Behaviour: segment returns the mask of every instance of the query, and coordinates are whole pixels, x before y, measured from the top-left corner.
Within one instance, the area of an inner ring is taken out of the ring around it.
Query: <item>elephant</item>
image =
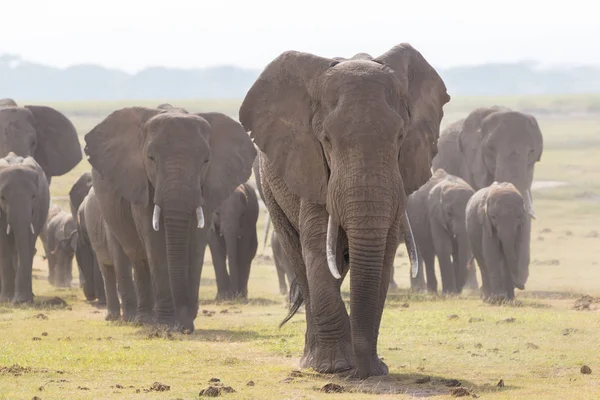
[[[80,206],[84,219],[82,223],[92,245],[96,259],[102,274],[105,287],[107,307],[106,321],[119,320],[121,313],[124,321],[133,321],[137,311],[137,299],[134,286],[131,263],[120,244],[108,228],[101,212],[98,200],[92,187]]]
[[[329,58],[292,50],[282,53],[267,65],[249,90],[240,107],[239,120],[258,146],[262,189],[274,228],[293,269],[300,295],[283,323],[290,319],[300,302],[305,302],[306,329],[304,353],[300,365],[329,373],[353,369],[352,374],[359,378],[388,374],[388,368],[378,356],[377,345],[380,324],[394,258],[401,235],[405,236],[413,270],[417,268],[416,251],[406,212],[406,197],[429,179],[444,106],[450,99],[443,80],[419,52],[409,44],[403,42],[377,58],[361,53],[351,58]],[[350,317],[347,312],[340,291],[341,281],[350,272]]]
[[[92,186],[92,179],[91,172],[84,172],[79,177],[72,187],[69,192],[69,201],[72,215],[77,224],[78,233],[77,248],[76,246],[75,256],[79,270],[80,283],[87,301],[92,301],[97,300],[97,306],[106,306],[106,301],[104,281],[97,262],[95,254],[85,228],[79,222],[84,220],[83,215],[83,211],[80,207]]]
[[[10,99],[5,99],[0,105],[0,158],[12,151],[19,156],[25,157],[32,156],[42,168],[50,185],[52,176],[59,176],[71,171],[82,159],[82,151],[75,128],[66,116],[51,107],[34,105],[18,106]]]
[[[256,225],[258,218],[258,202],[255,190],[248,182],[238,186],[235,190],[214,213],[213,222],[210,228],[208,240],[216,276],[218,291],[217,300],[237,298],[248,299],[248,282],[252,261],[256,254],[258,243]],[[229,274],[227,268],[227,261],[229,265]]]
[[[439,263],[444,293],[460,293],[466,281],[467,271],[472,258],[468,242],[465,221],[465,211],[467,203],[475,191],[464,180],[453,175],[448,174],[442,169],[437,169],[427,183],[408,197],[408,215],[413,227],[413,231],[419,254],[419,261],[425,263],[425,271],[419,266],[419,273],[415,279],[411,280],[411,286],[415,289],[422,289],[425,284],[424,277],[426,272],[427,280],[427,291],[437,293],[437,281],[435,273],[435,256]]]
[[[72,262],[77,247],[78,237],[78,229],[77,224],[70,212],[63,211],[59,206],[53,205],[49,210],[46,224],[42,232],[39,236],[44,246],[46,257],[48,261],[49,271],[48,281],[55,287],[70,288],[72,279]]]
[[[481,272],[483,297],[485,301],[510,300],[514,299],[514,288],[524,290],[529,272],[519,267],[522,254],[519,247],[524,243],[522,236],[527,234],[525,229],[529,210],[519,190],[512,183],[504,182],[493,182],[490,186],[479,190],[473,195],[467,204],[466,213],[466,225],[470,246]]]
[[[288,258],[287,257],[279,239],[274,231],[271,236],[271,244],[274,262],[278,277],[280,294],[284,295],[288,294],[288,287],[291,291],[291,286],[294,279],[293,271]],[[287,279],[287,285],[286,282],[286,277]]]
[[[214,212],[238,186],[248,180],[256,151],[249,136],[238,122],[223,114],[214,112],[192,114],[142,107],[127,107],[113,112],[85,135],[85,151],[92,166],[92,181],[102,214],[109,229],[123,248],[134,269],[138,308],[136,318],[138,322],[154,322],[188,333],[194,332],[194,320],[197,316],[199,287],[205,250]]]
[[[46,222],[49,208],[50,197],[48,185],[43,169],[31,156],[23,158],[10,151],[6,157],[0,159],[0,298],[0,302],[25,303],[31,303],[34,297],[32,287],[32,266],[35,249],[36,241]]]
[[[452,123],[440,135],[437,154],[432,163],[434,169],[443,168],[447,173],[461,177],[476,191],[490,185],[495,181],[512,183],[525,198],[528,204],[528,215],[524,223],[524,233],[521,238],[519,261],[519,268],[527,272],[529,268],[530,254],[531,219],[535,219],[535,215],[531,192],[535,164],[541,160],[543,149],[543,137],[535,116],[498,106],[475,109],[464,119]],[[467,286],[473,288],[478,288],[474,268],[469,276]]]

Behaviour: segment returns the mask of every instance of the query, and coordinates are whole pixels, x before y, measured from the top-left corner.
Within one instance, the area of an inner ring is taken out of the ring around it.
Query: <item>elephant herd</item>
[[[328,373],[352,370],[358,378],[387,374],[388,369],[377,353],[379,329],[388,288],[394,286],[393,265],[398,245],[404,241],[410,259],[411,288],[437,292],[434,259],[438,259],[443,293],[460,293],[464,287],[478,288],[474,259],[481,271],[483,299],[514,298],[514,288],[523,289],[528,277],[531,219],[534,215],[530,190],[534,167],[542,155],[542,136],[535,117],[501,107],[479,108],[439,133],[444,106],[451,100],[442,78],[417,50],[404,42],[375,58],[363,52],[349,58],[329,58],[288,50],[268,64],[248,91],[239,110],[239,122],[219,112],[193,113],[164,104],[155,108],[129,107],[114,111],[85,135],[85,153],[92,168],[75,182],[69,194],[71,211],[49,205],[50,176],[63,175],[83,158],[75,129],[65,116],[48,107],[32,106],[20,107],[11,100],[0,100],[0,181],[1,301],[25,302],[32,301],[31,274],[36,237],[41,234],[49,264],[50,282],[57,286],[70,286],[72,257],[76,257],[85,297],[107,302],[107,319],[122,318],[140,323],[166,325],[190,334],[198,313],[199,287],[206,246],[210,247],[220,299],[248,296],[249,269],[257,250],[258,197],[248,181],[254,169],[258,191],[274,229],[271,242],[282,294],[290,290],[290,311],[284,322],[305,304],[306,332],[301,366]],[[350,315],[340,294],[341,282],[350,275]]]

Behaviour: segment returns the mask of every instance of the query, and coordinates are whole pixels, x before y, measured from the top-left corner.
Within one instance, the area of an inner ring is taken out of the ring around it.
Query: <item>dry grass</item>
[[[600,117],[587,114],[582,116],[540,117],[547,147],[536,171],[536,179],[566,181],[568,186],[534,191],[538,219],[533,228],[531,275],[525,291],[517,293],[520,304],[508,306],[487,306],[471,293],[457,298],[409,294],[408,266],[403,247],[398,252],[395,277],[403,290],[389,295],[380,334],[379,353],[390,367],[390,376],[360,382],[350,381],[341,376],[320,375],[307,370],[296,373],[304,336],[304,314],[298,315],[280,330],[276,326],[286,313],[283,296],[279,296],[277,281],[269,250],[255,261],[251,274],[249,304],[215,303],[216,285],[208,251],[201,289],[201,310],[207,310],[195,322],[197,330],[193,335],[152,335],[149,329],[103,321],[105,311],[85,302],[80,289],[58,290],[47,285],[47,265],[41,258],[41,245],[36,256],[34,289],[39,301],[56,295],[67,301],[67,307],[50,307],[39,304],[32,308],[0,307],[0,399],[72,399],[155,399],[196,398],[214,377],[237,392],[221,396],[240,399],[363,398],[402,398],[420,397],[453,398],[450,379],[457,379],[468,392],[486,399],[600,399],[600,323],[599,304],[591,303],[590,310],[578,311],[572,308],[582,293],[600,297],[600,160]],[[60,204],[76,177],[89,167],[84,160],[74,171],[51,182],[55,202]],[[559,104],[570,109],[583,100],[527,99],[513,101],[540,107]],[[321,392],[321,388],[332,381],[346,390],[340,394]],[[169,392],[150,390],[155,381],[170,386]],[[460,100],[456,111],[447,114],[449,121],[464,114]],[[593,369],[590,375],[579,372],[584,363]],[[77,123],[82,134],[92,126]],[[264,214],[260,217],[258,229],[263,232]],[[501,104],[500,99],[486,99],[488,103]],[[71,112],[87,113],[74,105]],[[349,285],[342,286],[346,300]],[[97,107],[108,112],[112,106]],[[470,107],[474,100],[463,100]],[[504,387],[496,386],[502,378]]]

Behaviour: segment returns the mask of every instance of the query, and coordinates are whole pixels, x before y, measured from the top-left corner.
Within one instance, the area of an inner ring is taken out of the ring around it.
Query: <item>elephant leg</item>
[[[509,295],[506,292],[506,278],[503,254],[500,249],[500,245],[496,236],[484,237],[482,249],[485,268],[487,274],[488,280],[487,284],[489,293],[486,297],[490,300],[500,299]]]
[[[435,253],[433,249],[428,248],[423,251],[422,258],[425,265],[425,269],[427,290],[430,293],[437,293],[438,288],[438,284],[437,279],[435,272]]]
[[[454,294],[458,293],[453,261],[452,260],[453,249],[452,240],[447,231],[441,227],[438,227],[433,224],[431,228],[432,230],[433,242],[436,255],[439,263],[442,282],[442,292]]]
[[[123,319],[126,321],[133,321],[136,315],[137,306],[137,302],[132,275],[132,269],[130,261],[124,252],[122,248],[116,241],[115,237],[110,237],[108,241],[109,249],[114,262],[114,269],[116,277],[117,289],[121,302],[121,307]]]
[[[217,300],[223,300],[231,298],[231,284],[229,275],[227,271],[226,260],[226,250],[225,239],[216,232],[212,232],[208,233],[209,245],[214,268],[217,286]]]
[[[15,267],[13,253],[13,249],[8,242],[8,238],[0,238],[0,280],[1,289],[0,290],[0,302],[10,302],[14,296],[15,274]]]
[[[114,265],[99,263],[102,274],[104,278],[107,303],[107,312],[105,320],[110,321],[118,320],[120,316],[120,307],[117,289],[117,283],[115,269]]]
[[[479,286],[478,282],[477,277],[476,269],[474,264],[474,260],[472,259],[469,263],[467,267],[467,276],[464,288],[475,291],[478,290]]]
[[[101,272],[99,264],[96,257],[93,252],[93,265],[94,283],[96,294],[97,300],[97,304],[99,307],[103,307],[107,305],[105,286],[104,278]]]
[[[238,257],[241,267],[239,276],[240,280],[239,284],[242,296],[244,299],[248,299],[248,285],[252,262],[257,251],[258,244],[255,238],[243,236],[238,239],[238,247],[240,251]]]
[[[192,313],[194,319],[197,317],[199,305],[198,298],[199,300],[199,292],[206,247],[207,247],[208,237],[208,233],[205,229],[196,231],[196,240],[191,242],[196,244],[190,250],[190,254],[196,258],[192,260],[189,276],[190,282],[190,303],[193,308]]]
[[[308,353],[303,358],[303,364],[323,373],[332,373],[351,369],[354,365],[354,355],[352,346],[350,321],[340,293],[341,280],[335,279],[329,271],[326,258],[326,243],[328,219],[328,213],[322,205],[311,203],[303,203],[300,210],[300,241],[302,245],[302,254],[306,268],[310,297],[311,320],[306,323],[314,325],[315,330],[313,339]],[[386,292],[390,274],[389,268],[386,272]]]
[[[390,269],[389,280],[389,285],[388,290],[393,292],[397,292],[398,288],[398,286],[394,278],[395,269],[393,265],[392,265]],[[412,286],[412,282],[411,280],[411,284]],[[412,276],[411,279],[412,281]]]
[[[137,310],[135,318],[135,322],[141,324],[148,324],[152,323],[153,317],[154,297],[150,269],[146,260],[138,259],[133,262],[134,277],[134,281],[137,297]]]
[[[422,249],[417,245],[418,259],[418,268],[417,276],[413,279],[411,270],[409,269],[410,282],[411,286],[411,290],[417,292],[425,290],[426,286],[425,278],[424,261],[422,253]],[[427,283],[429,283],[429,276],[427,279]]]
[[[277,274],[279,285],[279,291],[281,295],[286,295],[287,293],[287,289],[285,273],[282,268],[279,264],[276,258],[275,259],[275,266]]]

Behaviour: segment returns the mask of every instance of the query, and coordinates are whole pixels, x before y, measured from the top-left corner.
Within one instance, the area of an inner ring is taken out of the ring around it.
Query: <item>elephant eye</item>
[[[207,158],[204,162],[204,164],[208,164],[210,160],[208,159]]]
[[[155,158],[153,156],[149,155],[148,158],[150,161],[155,162]]]

